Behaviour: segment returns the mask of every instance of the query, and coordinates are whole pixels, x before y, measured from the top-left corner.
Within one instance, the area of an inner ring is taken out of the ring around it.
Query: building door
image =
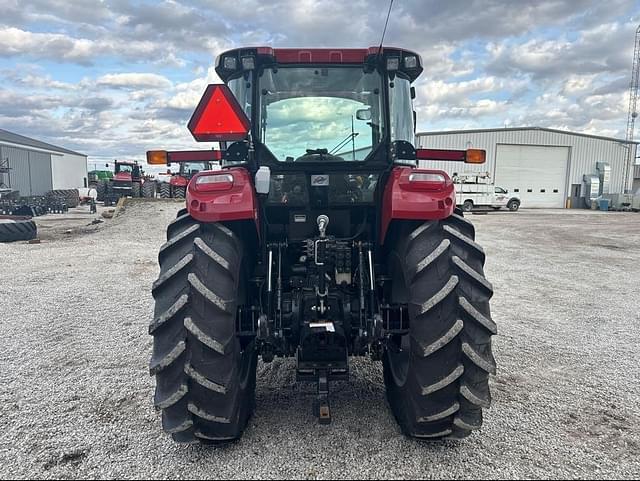
[[[566,201],[566,185],[568,170],[569,147],[530,146],[526,145],[497,145],[495,183],[496,185],[520,196],[522,208],[564,208]]]

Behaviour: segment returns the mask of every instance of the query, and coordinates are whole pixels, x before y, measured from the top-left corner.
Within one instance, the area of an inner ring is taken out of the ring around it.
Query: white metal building
[[[0,182],[15,190],[20,191],[21,196],[31,196],[42,195],[51,190],[81,188],[87,186],[87,156],[82,154],[0,129],[0,165],[2,169],[0,175]]]
[[[628,185],[623,187],[627,149],[634,149],[630,158],[635,159],[637,144],[617,139],[537,127],[511,128],[417,133],[416,138],[416,147],[420,148],[464,150],[470,148],[485,149],[487,153],[487,163],[482,165],[461,164],[452,162],[423,162],[420,167],[443,170],[451,174],[455,172],[489,172],[497,185],[521,196],[523,207],[564,208],[570,199],[584,196],[583,175],[596,174],[596,162],[607,162],[611,167],[610,193],[620,193],[632,188],[633,172],[628,173]]]

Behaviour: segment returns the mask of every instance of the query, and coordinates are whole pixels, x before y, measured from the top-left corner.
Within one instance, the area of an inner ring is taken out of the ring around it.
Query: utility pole
[[[633,153],[633,148],[631,143],[634,139],[635,120],[638,116],[637,107],[637,103],[639,90],[640,70],[640,25],[636,31],[633,59],[632,73],[630,85],[629,106],[626,135],[627,147],[627,153],[625,163],[625,171],[623,189],[627,193],[629,182],[629,176],[634,164]]]

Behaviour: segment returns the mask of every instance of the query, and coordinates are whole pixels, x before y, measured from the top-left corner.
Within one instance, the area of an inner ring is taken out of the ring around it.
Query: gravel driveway
[[[161,430],[159,417],[152,408],[153,381],[147,374],[152,342],[146,331],[152,312],[150,287],[157,274],[157,250],[164,240],[165,226],[179,208],[178,204],[157,202],[132,205],[124,215],[102,225],[96,232],[38,244],[0,244],[0,335],[0,478],[129,478],[429,478],[440,477],[467,478],[638,478],[640,474],[640,364],[638,360],[640,334],[640,215],[575,211],[525,211],[472,217],[487,253],[487,273],[496,290],[491,310],[500,330],[494,349],[499,371],[492,383],[494,406],[486,415],[484,429],[461,443],[427,444],[403,438],[387,408],[380,365],[364,360],[352,361],[352,382],[335,385],[332,400],[334,423],[326,428],[317,425],[311,411],[314,385],[295,385],[294,361],[282,360],[258,368],[257,411],[240,443],[219,449],[175,445]]]

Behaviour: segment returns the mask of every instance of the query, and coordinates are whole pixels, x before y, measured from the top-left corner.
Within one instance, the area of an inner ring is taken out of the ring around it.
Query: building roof
[[[548,128],[536,127],[517,127],[513,128],[502,128],[482,129],[460,130],[443,131],[423,132],[418,133],[415,135],[442,135],[466,133],[482,133],[506,131],[506,132],[515,131],[532,131],[530,130],[540,131],[591,138],[629,144],[640,144],[640,142],[630,141],[609,137],[566,131]]]
[[[0,128],[0,143],[5,142],[22,145],[26,147],[32,147],[49,151],[69,154],[87,157],[87,155],[40,141],[4,130]]]

